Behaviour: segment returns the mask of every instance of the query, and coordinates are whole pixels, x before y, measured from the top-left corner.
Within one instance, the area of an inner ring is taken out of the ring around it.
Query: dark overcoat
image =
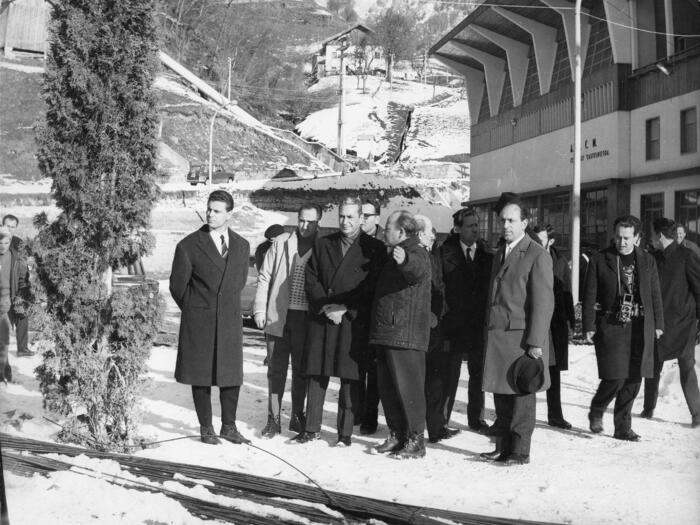
[[[584,332],[595,332],[594,343],[600,379],[627,379],[630,373],[630,362],[632,354],[632,336],[631,323],[623,324],[615,320],[618,303],[618,252],[614,246],[610,246],[591,257],[587,271],[582,308]],[[654,365],[653,355],[656,329],[664,330],[664,321],[662,301],[656,264],[653,256],[637,247],[635,250],[639,284],[639,296],[644,309],[643,328],[643,349],[639,377],[652,377]]]
[[[429,346],[431,313],[431,263],[429,253],[419,242],[417,237],[409,237],[399,244],[405,251],[406,256],[402,264],[398,264],[392,257],[383,265],[374,294],[370,322],[370,344],[410,350],[427,351]]]
[[[662,251],[660,250],[654,253],[658,268],[664,315],[664,332],[657,344],[659,356],[662,361],[690,355],[694,352],[697,329],[697,321],[700,317],[700,258],[690,250],[673,242]]]
[[[489,303],[486,320],[486,346],[484,360],[483,390],[487,392],[516,395],[513,383],[512,371],[513,363],[533,346],[542,348],[543,354],[542,359],[545,364],[549,362],[549,342],[550,324],[554,305],[552,259],[540,244],[526,235],[512,250],[503,262],[505,247],[501,247],[494,256],[488,299]],[[545,390],[550,386],[549,367],[544,366],[545,380],[540,391]]]
[[[379,272],[386,258],[386,246],[362,231],[343,257],[341,245],[341,232],[324,237],[316,239],[310,260],[307,264],[305,286],[309,303],[310,322],[307,340],[308,352],[306,370],[307,375],[329,376],[359,380],[359,364],[367,361],[370,307]],[[339,325],[335,325],[320,311],[325,304],[341,304],[348,308]]]
[[[575,315],[571,285],[571,274],[568,261],[564,255],[557,252],[554,248],[550,248],[550,254],[552,258],[554,279],[553,283],[554,297],[554,310],[551,323],[551,331],[555,363],[558,370],[563,371],[568,370],[568,357],[569,327],[573,330],[575,326]]]
[[[242,385],[243,379],[241,293],[247,278],[250,249],[249,244],[244,238],[228,229],[228,256],[224,260],[209,234],[208,227],[204,226],[199,230],[185,237],[176,247],[170,280],[170,292],[182,312],[180,327],[175,377],[178,382],[192,385],[228,387]]]
[[[484,328],[488,297],[489,284],[493,263],[493,254],[487,252],[483,244],[478,242],[474,261],[467,261],[458,235],[449,236],[439,249],[444,284],[446,309],[442,322],[444,337],[453,343],[450,347],[470,356],[482,356],[484,347]]]

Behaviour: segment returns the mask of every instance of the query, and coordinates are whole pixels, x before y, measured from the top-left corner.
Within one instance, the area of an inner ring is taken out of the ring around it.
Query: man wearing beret
[[[549,387],[548,362],[549,328],[554,306],[552,261],[546,251],[525,232],[528,224],[527,210],[517,196],[510,196],[499,211],[505,244],[495,253],[491,275],[486,318],[486,346],[484,364],[483,390],[494,394],[496,421],[493,435],[496,439],[496,450],[481,454],[482,458],[495,461],[502,465],[522,465],[530,462],[530,444],[535,425],[536,393]]]

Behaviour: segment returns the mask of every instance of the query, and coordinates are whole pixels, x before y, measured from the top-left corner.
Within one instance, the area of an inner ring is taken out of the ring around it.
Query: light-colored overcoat
[[[549,364],[549,333],[554,304],[552,259],[540,245],[526,235],[511,251],[503,262],[504,246],[494,256],[489,293],[489,301],[486,319],[486,333],[483,390],[487,392],[506,394],[517,394],[512,384],[511,369],[515,361],[532,346],[540,347],[543,351],[542,358],[545,364]],[[550,382],[548,366],[544,366],[545,381],[540,391],[548,389]]]

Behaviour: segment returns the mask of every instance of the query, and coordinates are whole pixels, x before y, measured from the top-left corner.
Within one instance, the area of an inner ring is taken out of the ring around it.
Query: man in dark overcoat
[[[653,377],[655,339],[663,334],[664,320],[662,301],[656,264],[653,256],[638,247],[641,224],[638,218],[630,215],[620,217],[614,222],[615,235],[612,245],[594,255],[589,264],[583,298],[583,330],[587,338],[594,342],[600,381],[597,391],[592,400],[589,415],[590,428],[593,433],[603,432],[603,415],[610,402],[615,398],[614,419],[614,438],[629,441],[638,441],[641,437],[631,429],[631,413],[634,401],[639,391],[642,377]]]
[[[216,190],[209,195],[206,214],[207,224],[178,243],[175,253],[170,280],[170,292],[182,312],[180,327],[175,377],[178,382],[191,385],[202,441],[208,444],[220,444],[212,425],[211,385],[219,386],[222,413],[221,437],[234,443],[248,442],[236,429],[236,413],[240,388],[243,382],[242,327],[240,296],[246,282],[250,249],[247,241],[228,227],[233,208],[233,198],[225,190]]]
[[[700,316],[700,258],[690,250],[674,241],[676,222],[666,218],[659,218],[654,221],[653,227],[657,249],[654,253],[658,268],[664,315],[664,332],[657,342],[654,363],[654,376],[645,380],[643,417],[649,418],[653,417],[658,395],[660,376],[664,361],[677,359],[682,389],[691,414],[693,427],[700,426],[700,394],[695,367],[695,344]]]
[[[468,386],[467,420],[469,428],[482,432],[489,427],[484,420],[484,394],[482,389],[484,340],[484,326],[490,276],[494,257],[479,240],[479,218],[474,208],[464,208],[453,214],[453,230],[456,234],[447,238],[440,248],[440,256],[445,293],[446,309],[443,321],[443,332],[448,344],[448,350],[445,354],[441,375],[443,383],[441,404],[444,408],[443,436],[447,437],[451,433],[448,425],[458,386],[462,360],[466,359],[469,373]],[[433,439],[442,437],[433,433]]]
[[[377,285],[372,306],[370,333],[370,342],[376,348],[379,392],[390,432],[388,438],[375,449],[380,452],[387,452],[400,459],[423,457],[425,453],[424,434],[426,419],[426,408],[424,392],[426,357],[430,339],[431,309],[431,266],[429,254],[421,244],[417,234],[417,224],[411,213],[402,209],[391,214],[387,220],[385,231],[385,242],[392,248],[390,259],[383,267]]]
[[[564,255],[559,253],[553,245],[555,241],[554,230],[552,225],[536,225],[533,230],[542,245],[548,252],[552,258],[554,279],[553,285],[554,295],[554,310],[550,326],[553,350],[550,354],[551,356],[549,369],[551,385],[547,391],[548,425],[569,430],[573,426],[564,419],[561,402],[561,372],[568,370],[568,354],[569,332],[575,329],[575,316],[571,283],[571,274],[568,261]]]
[[[339,205],[339,232],[316,240],[307,266],[305,287],[309,304],[310,323],[307,338],[307,359],[306,372],[308,379],[306,430],[293,438],[297,442],[303,443],[320,438],[324,400],[330,376],[340,378],[337,419],[338,445],[349,447],[358,403],[359,364],[366,359],[370,306],[379,271],[386,257],[385,245],[363,232],[361,215],[362,201],[356,198],[346,198]]]
[[[549,388],[548,364],[549,360],[549,331],[554,302],[552,260],[540,245],[525,232],[528,224],[527,209],[515,195],[499,211],[505,243],[494,255],[488,297],[488,308],[486,316],[486,345],[484,361],[483,390],[494,393],[496,450],[482,454],[483,458],[497,461],[505,465],[522,465],[530,462],[531,437],[535,427],[536,407],[535,393]],[[535,387],[524,389],[521,385],[518,370],[534,368],[541,372],[535,377],[541,378]]]
[[[11,323],[15,329],[17,345],[17,357],[29,357],[34,355],[33,351],[29,350],[28,345],[28,320],[27,309],[23,307],[21,316],[17,314],[15,309],[11,309],[8,315]],[[21,256],[26,259],[29,254],[24,240],[15,233],[19,224],[19,219],[15,216],[11,214],[6,214],[2,220],[2,225],[8,228],[11,234],[11,249]],[[27,277],[27,289],[24,295],[29,295],[29,282]]]

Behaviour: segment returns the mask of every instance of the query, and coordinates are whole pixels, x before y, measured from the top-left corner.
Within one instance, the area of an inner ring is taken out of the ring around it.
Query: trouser
[[[496,427],[498,431],[496,434],[497,444],[503,455],[517,454],[529,456],[530,452],[532,435],[535,427],[536,413],[536,394],[516,395],[494,393],[494,403],[496,411]]]
[[[551,385],[546,392],[547,405],[548,411],[548,420],[564,419],[561,402],[561,373],[557,366],[550,366],[549,369]]]
[[[681,385],[691,416],[696,417],[700,415],[700,390],[698,386],[698,382],[697,375],[695,371],[695,358],[691,350],[688,355],[679,357],[678,360],[679,372]],[[663,361],[660,361],[656,352],[655,353],[654,374],[653,378],[646,378],[644,382],[644,410],[653,411],[656,406],[658,395],[660,377],[663,366]]]
[[[448,425],[455,399],[461,365],[461,354],[449,352],[446,346],[440,345],[430,350],[426,355],[425,380],[426,422],[429,436],[438,435],[444,427]]]
[[[483,353],[476,353],[475,351],[474,355],[469,354],[467,360],[467,364],[469,376],[468,383],[468,397],[467,412],[468,424],[471,426],[478,425],[480,421],[484,419],[484,414],[485,396],[482,389],[483,379]]]
[[[379,392],[387,423],[390,430],[396,433],[418,434],[423,435],[425,429],[426,411],[426,403],[424,389],[415,385],[425,385],[426,356],[424,351],[379,346],[376,350],[377,354],[377,368]]]
[[[356,423],[360,423],[366,426],[372,427],[376,427],[378,418],[378,411],[380,399],[377,381],[377,375],[376,360],[373,356],[365,366],[360,370],[360,380],[358,384],[358,404],[357,419]]]
[[[623,433],[631,430],[631,414],[634,401],[640,389],[641,383],[641,378],[630,378],[626,379],[605,379],[601,380],[596,393],[593,398],[591,404],[589,418],[602,418],[605,411],[612,400],[615,399],[614,412],[614,419],[615,433]]]
[[[339,437],[348,437],[352,435],[354,422],[354,411],[357,406],[359,385],[357,380],[340,378],[340,388],[338,396],[337,429]],[[329,376],[310,376],[308,380],[308,387],[306,411],[306,422],[305,431],[310,432],[320,432],[323,415],[323,407],[329,380]]]
[[[9,345],[11,324],[6,310],[2,309],[0,312],[0,382],[7,381],[11,381],[12,377],[12,371],[9,362]]]
[[[211,386],[200,386],[192,385],[192,391],[195,408],[200,425],[204,427],[213,427],[212,418],[211,391]],[[221,415],[222,425],[235,425],[237,408],[240,390],[240,386],[233,386],[229,387],[219,387],[219,394],[221,406]]]
[[[8,314],[10,322],[15,329],[17,344],[17,352],[26,352],[28,349],[28,315],[20,316],[16,316],[11,309]]]
[[[267,374],[269,395],[268,402],[268,414],[272,416],[279,416],[284,393],[289,363],[291,355],[292,371],[291,397],[292,403],[292,414],[298,414],[303,413],[307,386],[306,378],[304,375],[306,335],[308,326],[307,321],[307,311],[289,310],[287,316],[282,338],[267,334],[268,368]]]

